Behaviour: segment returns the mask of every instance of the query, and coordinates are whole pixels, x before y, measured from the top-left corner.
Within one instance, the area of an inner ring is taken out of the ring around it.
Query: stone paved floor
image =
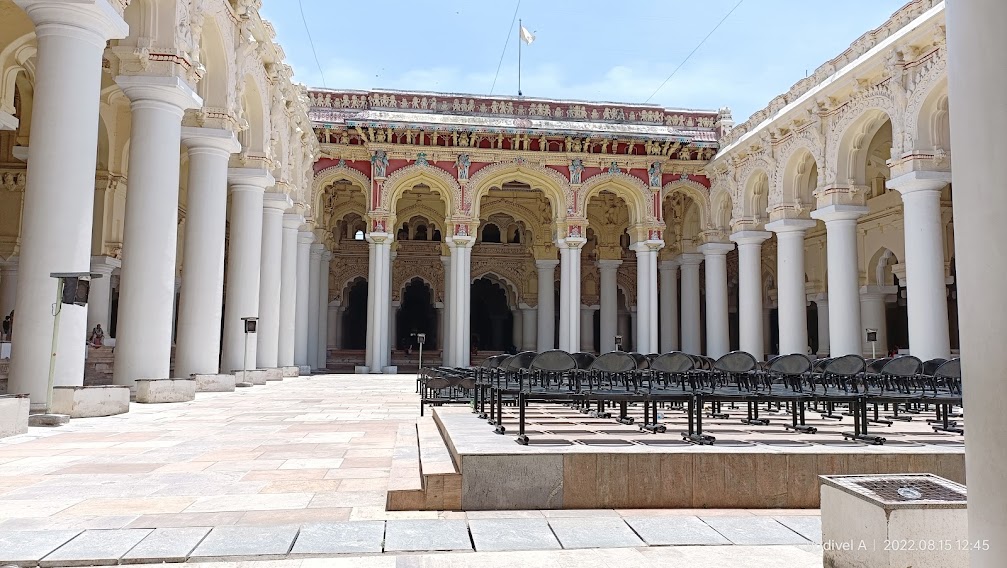
[[[288,558],[288,554],[328,554],[325,545],[313,552],[311,542],[359,542],[361,548],[338,549],[331,553],[386,552],[394,556],[374,557],[353,566],[401,566],[445,565],[445,555],[409,556],[410,551],[458,549],[457,562],[502,565],[526,561],[563,566],[582,558],[575,551],[529,553],[527,558],[494,551],[596,547],[597,560],[610,552],[629,565],[645,565],[673,552],[636,547],[676,544],[753,544],[746,527],[762,525],[765,536],[754,544],[785,544],[776,555],[761,547],[751,558],[789,559],[785,566],[821,565],[821,549],[816,545],[817,511],[653,510],[431,512],[386,512],[384,506],[397,426],[414,422],[418,414],[414,377],[334,375],[293,379],[229,393],[202,394],[192,403],[173,405],[133,405],[129,414],[116,417],[76,420],[59,429],[32,429],[28,434],[0,441],[0,561],[11,561],[3,553],[34,538],[56,543],[51,560],[59,566],[61,556],[89,560],[128,558],[156,559],[162,548],[188,549],[181,554],[194,558]],[[674,559],[712,566],[724,553],[683,548]],[[234,543],[260,543],[264,550],[227,550]],[[590,542],[597,531],[606,531],[612,542]],[[450,541],[423,543],[437,535]],[[350,540],[344,531],[364,536]],[[280,566],[299,566],[297,562],[284,561]]]

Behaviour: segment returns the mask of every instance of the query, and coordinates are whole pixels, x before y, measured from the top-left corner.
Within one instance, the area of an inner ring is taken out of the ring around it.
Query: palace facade
[[[727,110],[686,110],[647,105],[423,92],[322,90],[297,86],[256,0],[89,1],[0,0],[0,241],[0,314],[14,314],[7,389],[41,397],[49,369],[55,287],[50,272],[98,272],[87,308],[66,306],[61,314],[55,368],[56,384],[80,384],[84,377],[129,385],[139,378],[226,372],[248,366],[314,369],[350,365],[367,372],[392,371],[417,344],[417,334],[425,334],[428,360],[463,366],[487,353],[514,349],[663,352],[678,349],[715,356],[737,349],[767,355],[811,350],[820,355],[906,350],[925,359],[950,356],[958,347],[943,1],[915,0],[739,126]],[[258,316],[259,331],[246,349],[241,317]],[[105,348],[81,347],[99,323],[105,331]]]

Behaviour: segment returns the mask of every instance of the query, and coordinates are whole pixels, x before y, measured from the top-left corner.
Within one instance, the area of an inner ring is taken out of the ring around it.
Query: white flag
[[[530,45],[535,41],[535,36],[522,25],[520,28],[520,36],[521,40]]]

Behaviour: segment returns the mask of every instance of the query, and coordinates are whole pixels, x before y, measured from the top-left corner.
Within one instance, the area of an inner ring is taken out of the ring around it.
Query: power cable
[[[644,103],[648,103],[674,76],[684,65],[728,18],[745,0],[739,0],[737,3],[720,21],[703,39],[675,69],[669,76],[652,94]]]
[[[320,63],[306,19],[303,6],[303,0],[298,0],[299,7],[302,20],[316,64],[319,71],[322,83],[324,88],[327,88],[324,72]]]

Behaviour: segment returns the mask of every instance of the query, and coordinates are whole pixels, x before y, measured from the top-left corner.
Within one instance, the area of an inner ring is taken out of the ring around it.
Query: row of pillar
[[[81,150],[97,147],[103,52],[109,39],[126,37],[129,27],[105,0],[71,4],[41,0],[18,2],[35,24],[38,44],[34,101],[22,226],[22,246],[15,271],[6,265],[0,299],[5,309],[11,302],[11,284],[17,282],[13,302],[17,317],[8,389],[29,394],[35,408],[45,404],[53,335],[56,282],[50,275],[61,272],[99,272],[90,309],[72,305],[61,306],[53,374],[55,385],[81,385],[84,373],[84,341],[91,326],[108,321],[111,271],[120,269],[117,337],[113,383],[132,386],[136,379],[211,374],[244,368],[301,365],[312,367],[324,366],[324,354],[308,359],[307,344],[324,345],[324,334],[306,335],[308,315],[323,310],[320,299],[309,306],[310,289],[327,294],[327,278],[291,278],[289,268],[294,260],[293,238],[310,239],[312,234],[298,231],[304,218],[284,216],[293,204],[285,194],[265,192],[275,183],[268,171],[245,168],[227,169],[231,154],[241,149],[234,134],[227,130],[181,127],[184,112],[202,106],[202,101],[183,79],[173,76],[120,76],[115,79],[131,105],[130,165],[121,262],[92,263],[91,253],[95,153]],[[185,225],[184,260],[178,312],[176,370],[171,374],[180,162],[180,145],[188,152],[188,217]],[[257,337],[245,346],[243,317],[260,317]],[[224,288],[224,254],[228,190],[231,201],[226,295]],[[220,345],[222,304],[224,308],[222,351]],[[303,312],[290,317],[303,298]]]
[[[768,353],[762,283],[762,244],[775,233],[777,237],[777,272],[779,332],[779,353],[806,353],[809,343],[806,306],[809,300],[817,303],[819,316],[819,353],[833,356],[864,353],[864,326],[879,330],[878,340],[886,350],[885,302],[896,290],[890,286],[860,286],[857,241],[857,220],[868,211],[866,207],[835,205],[814,210],[811,217],[825,222],[828,242],[828,293],[809,298],[806,289],[804,240],[816,220],[783,219],[765,225],[768,231],[742,231],[731,235],[731,243],[710,242],[700,246],[697,253],[682,254],[672,261],[656,262],[662,241],[645,241],[632,245],[637,254],[637,303],[634,350],[646,353],[679,350],[702,353],[699,268],[705,261],[706,355],[716,358],[730,352],[727,267],[726,256],[737,245],[739,252],[739,349],[761,356]],[[894,179],[889,186],[902,191],[906,213],[906,257],[910,339],[913,354],[925,360],[950,355],[940,219],[940,191],[947,182],[946,175],[914,174]],[[537,260],[539,302],[534,315],[515,312],[515,326],[522,326],[520,337],[528,337],[534,328],[535,342],[515,340],[515,346],[542,351],[555,348],[555,268],[560,267],[559,322],[558,349],[573,352],[593,346],[593,328],[585,324],[594,308],[581,306],[580,262],[583,239],[569,238],[558,241],[560,260]],[[444,320],[444,364],[462,366],[469,365],[469,288],[472,238],[458,237],[448,240],[450,256],[442,258],[447,273]],[[621,260],[599,260],[601,352],[616,349],[615,336],[619,333],[617,311],[617,273]],[[369,333],[368,366],[371,372],[382,372],[388,364],[388,329],[379,324]],[[373,308],[385,314],[388,289],[368,295]],[[677,313],[678,278],[675,270],[681,267],[681,314]],[[387,253],[376,254],[372,243],[371,263],[386,262]],[[379,242],[390,251],[390,235],[370,235]],[[378,267],[379,274],[391,273],[389,264]],[[384,322],[385,316],[370,321]]]

